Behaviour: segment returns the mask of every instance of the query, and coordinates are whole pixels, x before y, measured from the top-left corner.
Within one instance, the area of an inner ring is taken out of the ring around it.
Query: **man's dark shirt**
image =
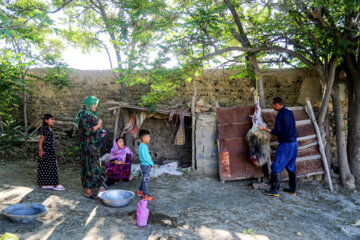
[[[275,135],[276,135],[279,143],[289,143],[296,142],[297,140],[297,136],[296,125],[294,115],[292,111],[284,107],[279,110],[277,115],[276,117],[275,128],[270,132]]]

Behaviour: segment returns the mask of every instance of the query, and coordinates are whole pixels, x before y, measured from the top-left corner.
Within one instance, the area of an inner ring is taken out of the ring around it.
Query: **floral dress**
[[[114,144],[115,147],[112,148],[111,153],[110,162],[105,163],[106,167],[106,170],[108,178],[111,181],[123,180],[128,181],[131,174],[131,165],[132,155],[133,155],[129,147],[125,146],[121,149],[118,149],[115,142]],[[114,161],[120,161],[128,164],[119,165],[114,163]]]
[[[98,119],[95,113],[89,110],[84,109],[79,113],[80,115],[79,127],[80,133],[80,151],[81,173],[81,177],[83,188],[88,189],[99,188],[102,184],[101,170],[99,157],[100,158],[101,143],[102,139],[101,135],[101,128],[94,132],[93,129],[98,123]]]
[[[39,158],[38,170],[37,181],[38,185],[42,186],[53,185],[58,185],[59,182],[58,177],[58,165],[56,159],[55,150],[54,137],[53,132],[48,126],[44,126],[39,134],[43,135],[45,138],[43,144],[43,150],[44,154],[42,158]]]

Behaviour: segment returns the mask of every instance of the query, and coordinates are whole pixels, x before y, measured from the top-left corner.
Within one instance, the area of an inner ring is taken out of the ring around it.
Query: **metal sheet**
[[[246,134],[252,125],[250,116],[255,112],[255,105],[250,106],[227,108],[217,108],[218,130],[219,146],[220,152],[219,156],[220,160],[220,177],[221,181],[225,181],[243,179],[263,177],[262,167],[257,167],[251,163],[249,156],[247,143],[245,141]]]

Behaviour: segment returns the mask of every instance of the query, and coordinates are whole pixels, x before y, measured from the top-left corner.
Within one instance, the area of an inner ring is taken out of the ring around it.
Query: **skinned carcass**
[[[246,136],[246,140],[248,144],[249,150],[250,159],[254,165],[258,166],[262,166],[270,162],[270,134],[264,131],[260,131],[258,128],[258,124],[265,126],[266,128],[266,124],[261,116],[261,110],[260,105],[258,100],[257,102],[254,115],[251,116],[253,125],[251,129],[248,132]]]

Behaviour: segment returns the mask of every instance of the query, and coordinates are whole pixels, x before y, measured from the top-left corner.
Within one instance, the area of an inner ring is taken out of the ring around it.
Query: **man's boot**
[[[269,191],[265,191],[264,194],[268,196],[273,196],[277,197],[279,196],[280,180],[280,173],[271,173],[271,187]]]
[[[294,196],[296,196],[296,173],[289,171],[288,170],[289,178],[289,188],[284,188],[284,191]]]

